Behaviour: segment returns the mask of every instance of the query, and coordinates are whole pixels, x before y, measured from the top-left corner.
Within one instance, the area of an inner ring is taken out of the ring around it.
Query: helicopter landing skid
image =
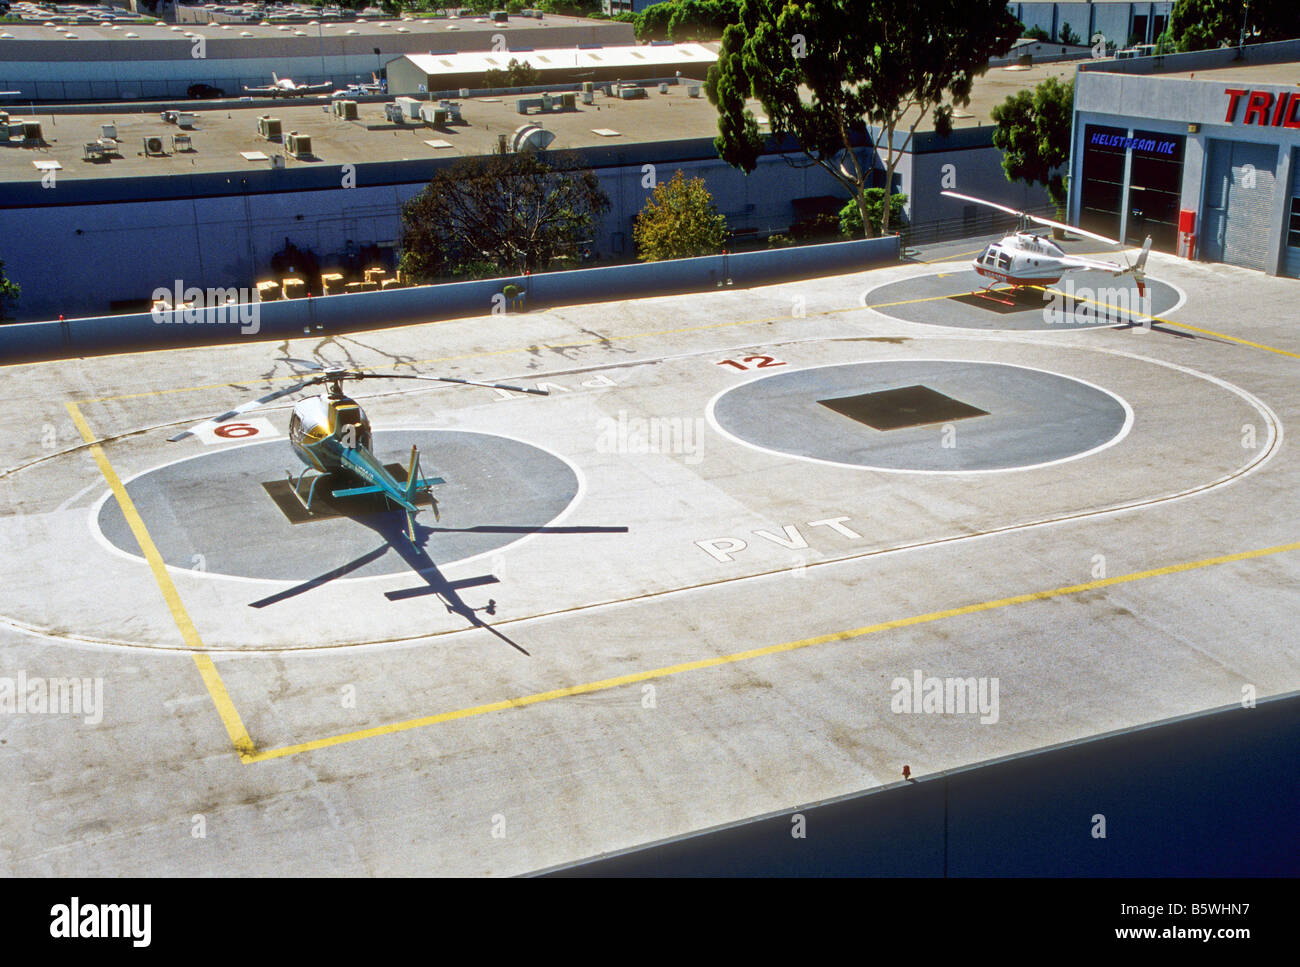
[[[1015,286],[1008,290],[998,291],[991,286],[973,293],[977,298],[981,298],[1008,307],[1014,307],[1018,304],[1016,301],[1015,296],[1018,291],[1019,287]],[[997,296],[1004,296],[1008,298],[1000,298]]]
[[[319,473],[311,479],[306,499],[302,495],[300,488],[310,468],[304,469],[295,482],[291,471],[286,471],[286,478],[293,485],[291,489],[293,494],[304,509],[310,512],[315,490],[318,482],[328,475]]]

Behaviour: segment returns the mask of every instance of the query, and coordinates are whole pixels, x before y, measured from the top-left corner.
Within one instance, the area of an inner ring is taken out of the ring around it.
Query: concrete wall
[[[246,307],[242,323],[235,312],[223,309],[139,314],[0,325],[0,365],[32,360],[237,341],[242,338],[283,339],[308,332],[325,334],[492,313],[505,284],[512,283],[524,289],[523,305],[529,309],[714,289],[721,285],[744,287],[769,284],[783,279],[852,272],[897,261],[899,249],[896,236],[834,244],[542,274],[524,278],[479,280],[453,284],[265,303]]]
[[[11,313],[23,320],[110,312],[112,302],[146,299],[158,287],[182,280],[184,286],[250,288],[269,271],[271,257],[288,241],[317,255],[326,270],[364,245],[395,245],[400,237],[400,206],[420,192],[439,168],[452,162],[434,160],[357,165],[355,188],[343,189],[338,166],[181,177],[67,180],[51,192],[32,182],[3,186],[7,206],[0,210],[0,239],[23,239],[23,244],[0,243],[7,276],[23,287],[23,296]],[[754,229],[759,236],[788,231],[793,219],[792,199],[823,195],[845,195],[837,182],[820,168],[792,166],[776,155],[766,155],[748,177],[718,159],[709,138],[624,147],[604,147],[581,152],[582,162],[595,170],[612,206],[593,234],[593,255],[602,260],[633,257],[632,224],[652,191],[646,166],[653,166],[655,179],[669,179],[679,167],[686,175],[703,177],[732,230]]]
[[[1167,19],[1174,5],[1173,0],[1157,0],[1153,2],[1128,2],[1109,0],[1098,0],[1098,2],[1010,2],[1007,8],[1024,23],[1026,30],[1038,26],[1055,38],[1063,24],[1068,23],[1073,33],[1078,33],[1086,44],[1096,32],[1103,34],[1106,40],[1115,42],[1119,48],[1127,47],[1134,16],[1147,16],[1148,29],[1141,39],[1143,43],[1154,41],[1152,15],[1161,15]]]
[[[203,56],[197,58],[195,45],[188,38],[121,40],[0,40],[0,89],[22,91],[20,100],[125,100],[158,97],[184,97],[189,85],[202,81],[237,95],[243,86],[269,85],[272,71],[306,84],[328,81],[340,85],[358,79],[369,80],[370,74],[404,54],[429,52],[430,48],[489,51],[502,28],[486,26],[450,34],[397,34],[345,36],[341,25],[328,31],[309,26],[307,37],[243,38],[224,36],[238,31],[206,32]],[[595,23],[507,32],[507,43],[519,46],[575,47],[580,44],[635,44],[631,24]]]
[[[1300,771],[1292,767],[1300,739],[1300,697],[1265,700],[1252,710],[1234,707],[888,786],[825,803],[793,805],[785,812],[560,870],[561,875],[644,876],[837,874],[856,875],[1117,877],[1122,876],[1295,876],[1300,870]],[[805,838],[792,838],[792,816],[803,815]],[[1105,818],[1105,838],[1096,837],[1097,815]]]

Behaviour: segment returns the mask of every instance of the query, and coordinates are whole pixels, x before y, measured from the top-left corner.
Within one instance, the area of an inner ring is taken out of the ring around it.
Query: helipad
[[[1299,415],[1296,282],[1152,255],[1151,273],[1186,301],[1147,324],[1081,328],[942,325],[870,308],[885,287],[965,271],[957,258],[777,286],[468,319],[363,334],[8,367],[0,412],[1,676],[77,676],[103,680],[103,721],[60,714],[2,716],[0,738],[13,774],[0,813],[0,871],[10,875],[397,875],[522,873],[901,780],[903,765],[920,776],[1142,723],[1300,689],[1293,615],[1300,574],[1294,510],[1300,467],[1286,436]],[[550,389],[549,397],[509,397],[484,388],[366,384],[361,394],[382,459],[399,465],[414,441],[438,476],[441,520],[422,509],[418,546],[374,508],[293,522],[267,488],[295,466],[284,432],[292,397],[265,408],[251,437],[166,443],[167,436],[229,406],[290,384],[285,355],[362,368],[512,381]],[[896,713],[889,683],[918,674],[998,679],[1002,704],[995,724],[964,715]],[[936,299],[933,320],[964,313]],[[193,816],[204,816],[208,839],[189,835]]]

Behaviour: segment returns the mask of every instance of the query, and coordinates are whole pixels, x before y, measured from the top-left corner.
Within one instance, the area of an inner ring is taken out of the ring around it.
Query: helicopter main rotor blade
[[[498,389],[543,396],[549,396],[548,391],[506,384],[482,382],[452,377],[443,377],[409,374],[366,374],[367,378],[411,379],[429,381],[436,381]]]
[[[1077,227],[1029,213],[983,199],[947,190],[943,190],[941,194],[950,197],[979,204],[1021,217],[1026,218],[1036,223],[1064,230],[1077,235],[1093,239],[1107,244],[1120,245],[1119,241],[1111,238],[1087,231]]]
[[[244,413],[257,408],[282,397],[292,394],[308,386],[322,382],[322,377],[313,378],[245,403],[222,414],[200,423],[169,438],[167,442],[176,442],[196,433],[216,426]]]

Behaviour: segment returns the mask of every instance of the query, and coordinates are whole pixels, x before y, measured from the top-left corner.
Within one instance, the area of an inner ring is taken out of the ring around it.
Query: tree
[[[1074,92],[1073,80],[1063,83],[1049,76],[1032,91],[1020,91],[993,108],[991,116],[994,123],[993,142],[1003,153],[1002,163],[1007,180],[1046,185],[1051,201],[1059,211],[1066,203],[1066,184],[1061,168],[1068,162],[1071,138]]]
[[[21,287],[6,277],[4,270],[4,263],[0,260],[0,321],[5,318],[4,310],[6,302],[16,302],[21,294]]]
[[[1300,38],[1300,6],[1293,0],[1251,0],[1248,12],[1242,0],[1178,0],[1170,13],[1168,32],[1178,51],[1190,51],[1237,45],[1242,39],[1244,28],[1246,44]]]
[[[740,21],[724,31],[718,62],[708,71],[708,98],[719,110],[719,134],[714,143],[722,159],[748,173],[754,170],[765,143],[746,98],[757,98],[770,122],[773,137],[792,136],[809,159],[832,176],[856,198],[868,226],[865,192],[875,173],[862,164],[854,148],[866,140],[867,120],[883,129],[876,146],[883,145],[885,191],[891,191],[895,168],[919,124],[930,114],[941,137],[950,133],[953,105],[968,106],[974,77],[987,69],[989,58],[1007,53],[1022,28],[1003,0],[808,0],[801,4],[780,0],[741,0]],[[890,207],[885,207],[881,230],[888,232]],[[901,129],[907,133],[896,146],[895,133]]]
[[[659,183],[634,222],[633,235],[639,260],[646,261],[695,257],[718,253],[726,240],[726,219],[717,209],[703,179],[698,177],[687,179],[679,168],[670,181]]]
[[[414,282],[428,282],[458,274],[484,275],[489,268],[505,276],[545,270],[556,260],[577,256],[582,242],[589,238],[597,216],[609,208],[609,200],[592,171],[579,169],[576,159],[566,154],[525,152],[464,159],[438,173],[420,194],[402,206],[402,269]]]
[[[850,238],[863,236],[862,209],[855,201],[850,201],[839,212],[838,220],[841,233]],[[866,206],[873,234],[880,234],[883,221],[883,212],[885,192],[883,188],[868,188],[865,193],[867,204]],[[907,222],[902,212],[908,197],[905,193],[897,193],[890,196],[890,222],[901,227]]]
[[[1059,33],[1059,43],[1066,45],[1080,45],[1082,42],[1082,37],[1071,29],[1069,22],[1064,22],[1061,27]]]
[[[1036,25],[1024,31],[1023,36],[1030,39],[1046,42],[1051,40],[1050,34],[1040,26]]]
[[[485,72],[485,86],[490,89],[536,86],[540,84],[540,73],[538,69],[529,63],[520,61],[516,58],[511,58],[504,70],[490,69]]]

